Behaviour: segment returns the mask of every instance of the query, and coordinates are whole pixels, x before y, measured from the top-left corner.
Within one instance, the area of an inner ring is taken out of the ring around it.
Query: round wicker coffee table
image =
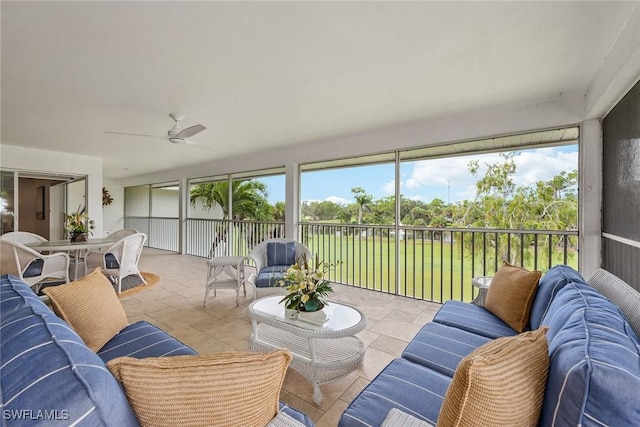
[[[366,317],[360,310],[347,305],[331,302],[323,309],[326,315],[326,321],[307,321],[296,318],[285,317],[285,306],[278,302],[282,299],[281,295],[261,298],[250,304],[247,310],[253,326],[250,338],[250,347],[252,351],[264,352],[279,349],[287,349],[294,355],[290,366],[313,384],[313,401],[319,405],[323,397],[319,386],[323,383],[343,377],[357,369],[362,363],[365,352],[364,342],[354,335],[366,327],[367,322]]]

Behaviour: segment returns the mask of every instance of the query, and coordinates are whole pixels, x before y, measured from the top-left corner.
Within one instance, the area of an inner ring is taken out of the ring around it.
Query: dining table
[[[56,240],[53,240],[27,244],[28,247],[38,252],[66,252],[70,254],[74,254],[75,260],[73,272],[73,280],[86,275],[86,266],[84,263],[84,254],[90,250],[97,250],[110,246],[116,242],[113,238],[89,238],[84,241]],[[82,276],[78,276],[78,269],[80,264],[82,264]]]

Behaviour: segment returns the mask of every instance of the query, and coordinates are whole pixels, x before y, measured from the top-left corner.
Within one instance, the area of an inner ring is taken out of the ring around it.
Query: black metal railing
[[[419,227],[376,225],[352,225],[328,223],[301,223],[299,227],[299,240],[322,260],[329,263],[339,263],[328,273],[329,280],[346,285],[436,302],[450,300],[471,301],[478,291],[471,285],[473,277],[491,275],[502,265],[503,260],[528,269],[545,271],[557,264],[566,264],[577,268],[578,231],[560,231]],[[201,257],[224,256],[246,256],[255,245],[266,239],[285,237],[284,222],[231,221],[227,220],[186,219],[185,253]],[[175,218],[125,217],[125,227],[137,229],[148,234],[148,247],[175,251],[179,251],[179,221]]]
[[[557,264],[568,264],[577,268],[577,231],[500,230],[494,229],[414,227],[403,227],[386,226],[303,223],[300,227],[301,242],[324,261],[340,264],[329,273],[330,280],[348,285],[437,302],[443,302],[449,299],[471,301],[478,291],[471,285],[473,277],[493,274],[504,261],[533,270],[545,271]]]

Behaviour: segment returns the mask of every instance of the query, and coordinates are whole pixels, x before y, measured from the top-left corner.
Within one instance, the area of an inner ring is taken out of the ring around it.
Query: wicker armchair
[[[311,253],[303,244],[291,239],[276,238],[263,241],[254,247],[247,256],[255,263],[256,269],[256,273],[252,274],[247,278],[247,282],[253,286],[254,290],[254,299],[272,295],[286,294],[286,289],[277,285],[279,278],[288,268],[293,262],[282,264],[269,264],[268,248],[270,243],[291,243],[295,244],[295,255],[292,259],[296,261],[304,255],[308,258],[312,257]]]
[[[130,275],[135,274],[146,284],[146,282],[138,268],[138,264],[144,244],[146,240],[146,235],[142,233],[137,233],[125,237],[119,240],[105,251],[90,251],[86,253],[85,260],[87,269],[94,269],[98,266],[105,273],[115,278],[118,290],[117,293],[121,294],[121,283],[122,279]]]
[[[129,228],[125,228],[123,229],[117,230],[109,233],[108,238],[115,240],[113,241],[118,241],[124,237],[138,233],[139,233],[139,231],[135,229]]]
[[[30,286],[33,286],[36,293],[39,291],[45,279],[55,279],[62,280],[66,283],[69,282],[69,256],[65,253],[56,253],[48,255],[44,255],[37,252],[21,243],[5,239],[0,239],[0,274],[11,274],[16,276]]]
[[[39,235],[30,232],[20,231],[13,231],[15,232],[10,232],[0,235],[0,240],[5,240],[19,243],[23,244],[36,243],[47,241],[47,239]]]

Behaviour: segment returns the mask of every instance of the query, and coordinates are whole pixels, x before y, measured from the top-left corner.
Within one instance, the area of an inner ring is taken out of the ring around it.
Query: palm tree
[[[358,207],[358,224],[360,225],[362,224],[363,214],[364,209],[367,208],[372,201],[374,196],[367,194],[365,190],[361,187],[355,187],[350,190],[354,194],[354,198]]]
[[[230,210],[234,220],[248,220],[265,221],[273,218],[274,209],[267,201],[268,191],[266,184],[253,180],[234,180],[231,184],[231,210],[229,204],[229,181],[222,181],[195,185],[190,192],[190,202],[193,207],[199,198],[204,209],[209,210],[215,206],[220,206],[223,212],[223,220],[229,219]],[[228,226],[223,226],[216,233],[213,243],[214,248],[222,242],[227,242]],[[248,229],[247,233],[252,235],[245,236],[249,246],[258,236],[254,236],[254,232]]]
[[[269,204],[267,200],[268,192],[267,185],[259,181],[249,180],[234,180],[231,185],[232,197],[231,211],[235,220],[251,219],[256,220],[265,220],[269,219]],[[223,212],[223,219],[229,219],[229,181],[220,181],[218,182],[208,183],[195,185],[190,192],[190,202],[192,206],[195,206],[197,200],[200,198],[203,208],[209,210],[215,206],[220,206]]]

